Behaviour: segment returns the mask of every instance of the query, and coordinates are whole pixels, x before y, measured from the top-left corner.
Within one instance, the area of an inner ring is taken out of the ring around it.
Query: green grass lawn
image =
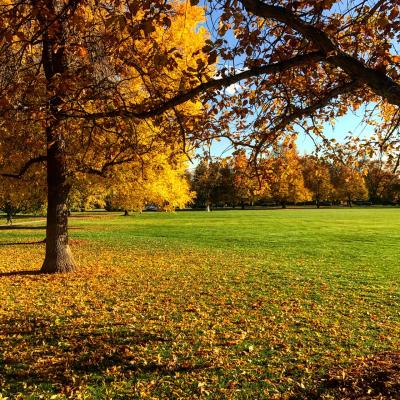
[[[400,398],[400,387],[390,383],[389,374],[385,385],[374,385],[374,376],[362,377],[364,364],[371,371],[391,365],[400,352],[400,209],[389,208],[351,209],[295,209],[279,210],[153,213],[123,217],[117,214],[75,214],[70,219],[72,248],[80,269],[76,274],[51,276],[37,275],[31,272],[40,269],[45,245],[33,243],[44,238],[43,224],[39,221],[9,229],[0,225],[0,392],[4,397],[27,399],[190,399],[195,398],[226,399],[345,399],[342,389],[351,391],[352,374],[358,374],[368,396],[378,398]]]

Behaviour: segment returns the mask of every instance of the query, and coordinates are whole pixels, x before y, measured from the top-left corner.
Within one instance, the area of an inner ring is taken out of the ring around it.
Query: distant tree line
[[[301,204],[306,205],[315,204],[317,208],[323,205],[351,205],[388,204],[394,205],[400,203],[400,177],[394,166],[382,157],[378,159],[360,159],[342,151],[323,156],[309,155],[299,156],[294,142],[277,145],[267,154],[262,155],[256,162],[248,157],[244,151],[235,152],[232,156],[210,160],[204,158],[190,174],[191,189],[197,193],[193,206],[199,208],[226,207],[241,207],[257,205],[280,205],[283,209],[288,205]]]
[[[166,211],[184,207],[190,203],[197,208],[227,207],[266,206],[309,205],[313,204],[317,206],[344,204],[351,206],[355,204],[400,204],[400,177],[397,168],[400,161],[383,156],[373,159],[358,154],[354,157],[353,150],[337,146],[331,147],[329,152],[319,156],[313,155],[299,156],[294,140],[288,140],[274,146],[255,161],[244,150],[236,151],[232,156],[214,159],[203,159],[192,172],[186,172],[188,164],[183,156],[175,157],[173,163],[166,155],[158,155],[156,162],[142,164],[140,175],[130,168],[123,170],[109,178],[77,176],[68,197],[68,210],[82,210],[94,208],[101,208],[124,211],[126,215],[131,211],[141,211],[146,205],[151,204],[157,209]],[[39,167],[17,181],[4,178],[0,180],[0,211],[6,214],[9,224],[16,213],[44,213],[46,206],[46,194],[43,174]]]

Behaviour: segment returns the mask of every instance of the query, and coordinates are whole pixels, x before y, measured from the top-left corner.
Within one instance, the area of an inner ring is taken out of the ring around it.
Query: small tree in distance
[[[21,180],[17,181],[11,178],[0,177],[0,210],[6,214],[7,222],[11,224],[14,217],[17,213],[22,212],[42,213],[45,211],[46,201],[46,194],[43,176],[43,168],[34,168]]]
[[[269,164],[271,172],[270,179],[270,196],[285,209],[288,202],[294,203],[306,201],[310,199],[310,194],[308,190],[305,186],[302,171],[302,166],[297,151],[295,143],[291,140],[289,143],[285,142],[278,146],[276,146],[276,149],[272,157],[268,159],[267,164]]]
[[[330,170],[330,166],[328,162],[315,156],[304,156],[301,161],[305,185],[311,194],[311,196],[317,208],[320,208],[321,202],[326,201],[332,201],[333,197],[334,189],[331,179]]]

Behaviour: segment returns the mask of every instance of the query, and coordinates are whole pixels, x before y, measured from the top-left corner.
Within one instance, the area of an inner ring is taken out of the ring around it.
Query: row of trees
[[[273,148],[268,154],[264,154],[255,165],[244,151],[237,151],[233,156],[212,160],[202,160],[192,173],[187,173],[188,160],[180,151],[175,154],[163,152],[150,154],[143,158],[139,164],[116,170],[109,178],[81,174],[76,175],[68,199],[68,208],[78,210],[99,207],[115,210],[140,211],[148,204],[155,204],[159,209],[172,210],[193,204],[197,207],[207,207],[228,205],[233,207],[257,204],[280,204],[283,208],[288,204],[312,202],[318,207],[322,204],[345,203],[351,206],[354,201],[368,201],[375,204],[391,204],[400,202],[400,175],[393,171],[393,166],[383,159],[359,161],[355,162],[347,157],[332,154],[328,157],[318,157],[314,155],[299,156],[294,142],[286,142]],[[0,210],[6,213],[9,221],[18,212],[44,212],[46,205],[46,192],[41,169],[32,169],[29,174],[19,181],[5,178],[0,179]]]
[[[198,207],[205,207],[229,205],[234,207],[257,203],[280,204],[283,208],[289,203],[293,204],[308,202],[313,202],[317,207],[326,203],[332,204],[345,203],[350,206],[356,201],[367,201],[378,204],[391,204],[400,202],[400,175],[392,170],[387,162],[380,160],[350,162],[349,158],[344,160],[334,156],[329,157],[318,157],[314,155],[299,156],[295,145],[284,143],[259,159],[257,164],[253,163],[243,151],[236,152],[233,156],[212,161],[202,160],[195,169],[190,177],[192,189],[198,194],[194,204]]]

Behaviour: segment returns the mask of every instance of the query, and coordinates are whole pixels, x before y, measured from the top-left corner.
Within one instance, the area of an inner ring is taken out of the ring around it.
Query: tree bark
[[[47,84],[48,101],[46,134],[47,144],[47,177],[48,195],[46,241],[46,253],[44,262],[41,269],[42,273],[61,273],[73,271],[76,265],[68,243],[68,211],[67,200],[71,185],[68,179],[66,148],[63,129],[59,109],[63,102],[61,93],[53,85],[53,77],[58,75],[62,76],[68,69],[68,63],[65,52],[65,34],[62,22],[53,25],[48,22],[55,19],[56,13],[54,1],[47,0],[40,4],[37,10],[37,20],[44,29],[42,37],[43,44],[42,49],[42,62]]]
[[[68,214],[67,199],[70,189],[70,185],[67,179],[67,171],[64,139],[60,133],[54,135],[51,128],[47,128],[47,137],[49,145],[47,156],[47,172],[48,194],[47,222],[46,235],[46,253],[44,262],[41,271],[45,273],[60,273],[75,271],[76,265],[68,243]]]
[[[350,198],[349,197],[347,203],[349,207],[352,207],[352,199]]]
[[[129,211],[128,210],[124,210],[124,216],[129,216]]]

